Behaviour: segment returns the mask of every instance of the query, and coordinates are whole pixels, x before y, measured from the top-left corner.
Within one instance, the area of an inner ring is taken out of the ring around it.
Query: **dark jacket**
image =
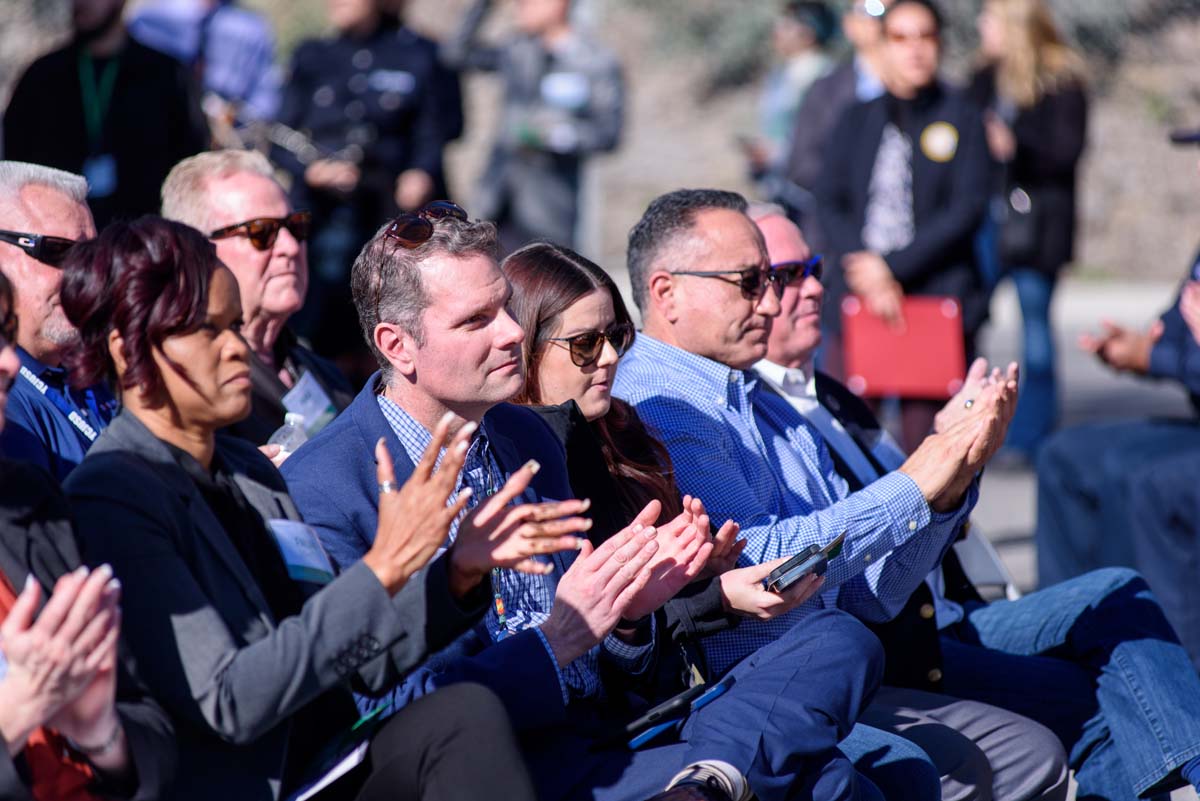
[[[1018,110],[1011,126],[1017,145],[1016,153],[1008,165],[996,165],[1000,172],[999,188],[1002,192],[1017,186],[1024,189],[1039,208],[1039,245],[1032,263],[1028,265],[1006,265],[1012,267],[1031,267],[1047,275],[1054,275],[1065,264],[1072,260],[1076,220],[1076,179],[1077,165],[1086,144],[1087,98],[1081,86],[1073,85],[1045,95],[1031,108]],[[993,108],[996,103],[995,70],[989,68],[978,71],[973,77],[968,93],[980,108]]]
[[[245,419],[226,428],[225,432],[259,445],[265,444],[274,431],[283,425],[286,411],[282,398],[289,390],[279,378],[277,371],[269,367],[258,358],[251,356],[252,406],[251,414]],[[275,347],[276,364],[284,365],[296,382],[306,371],[312,374],[338,412],[344,410],[353,398],[353,391],[349,383],[333,363],[319,356],[300,344],[290,330],[285,329]]]
[[[364,692],[384,693],[427,656],[473,625],[485,605],[462,610],[449,591],[444,561],[435,561],[392,597],[366,565],[355,564],[326,586],[302,585],[307,597],[300,615],[277,621],[259,585],[231,539],[253,532],[226,532],[172,451],[126,410],[107,428],[65,486],[76,512],[83,551],[89,563],[109,562],[124,583],[123,610],[134,670],[167,709],[178,732],[181,759],[175,799],[276,800],[313,769],[313,750],[293,746],[307,732],[331,738],[353,722],[356,714],[349,688],[352,682]],[[279,473],[253,445],[233,437],[218,437],[217,453],[250,505],[265,519],[300,520]],[[292,725],[318,703],[326,718]]]
[[[827,144],[825,165],[817,190],[822,228],[829,238],[826,310],[828,325],[840,330],[840,301],[847,291],[840,261],[845,254],[865,249],[862,236],[870,179],[885,126],[891,122],[911,139],[914,238],[908,246],[883,256],[907,295],[948,295],[962,302],[965,332],[969,341],[985,318],[987,301],[974,263],[973,238],[986,206],[989,164],[980,110],[962,93],[939,85],[928,88],[911,101],[902,101],[890,95],[850,107],[841,118]],[[923,137],[930,129],[953,136]]]
[[[397,483],[404,483],[415,468],[379,407],[376,394],[380,373],[374,373],[349,407],[337,419],[289,457],[282,468],[289,488],[306,521],[318,531],[327,552],[344,574],[361,569],[360,559],[374,540],[377,518],[378,483],[373,449],[378,439],[385,439],[394,462]],[[482,622],[410,674],[392,696],[397,708],[446,684],[462,681],[476,681],[495,691],[504,702],[514,727],[519,731],[564,721],[567,714],[555,668],[535,630],[527,629],[494,643]],[[572,498],[558,442],[535,415],[521,407],[501,403],[485,415],[483,425],[501,469],[510,474],[533,457],[542,467],[527,491],[545,499]],[[553,554],[558,576],[566,569],[565,554]]]
[[[74,537],[66,500],[52,478],[40,469],[28,464],[0,460],[0,569],[13,587],[19,591],[29,574],[35,575],[43,589],[43,599],[48,597],[58,579],[82,564]],[[100,796],[148,801],[168,798],[167,788],[175,772],[177,757],[175,733],[165,712],[122,666],[118,676],[117,705],[136,772],[136,782],[131,788],[101,784],[94,790]],[[0,798],[18,801],[32,801],[18,767],[22,757],[10,758],[6,749],[0,756]]]
[[[206,148],[208,132],[190,76],[180,63],[131,39],[120,53],[110,108],[104,119],[103,138],[97,152],[111,154],[116,161],[116,191],[106,198],[88,197],[98,230],[116,219],[157,213],[160,205],[160,188],[169,170],[179,161]],[[18,82],[4,117],[4,158],[46,165],[80,174],[88,157],[96,154],[86,134],[79,70],[79,47],[73,44],[36,60]],[[97,81],[104,69],[96,64]]]
[[[1192,334],[1182,316],[1180,309],[1181,291],[1172,305],[1160,318],[1163,325],[1163,332],[1151,350],[1148,376],[1179,381],[1188,393],[1193,409],[1200,415],[1200,345]],[[1183,285],[1190,281],[1200,281],[1200,253],[1196,253]]]

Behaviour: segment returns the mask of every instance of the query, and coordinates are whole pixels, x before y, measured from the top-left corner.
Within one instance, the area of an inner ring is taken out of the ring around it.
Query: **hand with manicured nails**
[[[655,528],[648,524],[657,517],[657,508],[651,516],[648,507],[630,525],[595,548],[585,540],[578,556],[559,581],[551,614],[541,629],[560,666],[565,666],[599,643],[612,631],[635,597],[650,581],[651,573],[647,566],[658,548]]]
[[[684,511],[668,522],[658,527],[657,536],[658,549],[647,565],[651,575],[649,583],[635,595],[623,616],[630,619],[638,619],[654,612],[700,574],[712,550],[708,518],[703,512],[703,505],[686,496],[684,500]],[[653,499],[638,516],[637,520],[656,520],[661,512],[661,502]]]
[[[8,664],[6,676],[0,683],[0,730],[11,754],[19,752],[34,729],[46,724],[89,690],[102,670],[110,667],[119,632],[119,584],[113,580],[111,568],[104,565],[92,572],[85,567],[61,577],[40,615],[37,611],[41,596],[40,586],[30,578],[0,628],[0,647]],[[78,715],[68,710],[58,721],[67,725],[64,734],[89,733],[97,717],[115,719],[114,697],[105,686],[99,698],[89,697]]]
[[[762,583],[773,570],[787,562],[792,557],[782,557],[762,564],[728,571],[719,576],[723,604],[727,612],[743,617],[769,620],[790,611],[805,602],[819,591],[823,585],[824,577],[813,574],[806,576],[779,594],[765,589]]]
[[[375,541],[362,560],[376,575],[386,590],[393,595],[401,589],[410,577],[426,564],[446,542],[451,523],[465,507],[471,494],[469,487],[461,491],[453,504],[447,504],[457,483],[476,424],[467,422],[451,439],[449,431],[458,418],[448,412],[434,429],[431,441],[409,479],[397,491],[381,492],[378,501],[378,519]],[[395,480],[393,462],[382,437],[376,444],[377,478],[381,488]],[[446,448],[439,466],[434,467],[444,444]]]
[[[592,520],[580,516],[590,505],[587,500],[570,499],[565,501],[536,503],[513,506],[507,505],[525,490],[540,467],[536,461],[530,461],[512,475],[501,489],[469,513],[461,523],[451,552],[452,588],[459,585],[474,586],[494,567],[509,568],[525,573],[544,574],[553,571],[553,565],[536,560],[533,555],[580,549],[583,540],[575,534],[587,531],[592,526]]]

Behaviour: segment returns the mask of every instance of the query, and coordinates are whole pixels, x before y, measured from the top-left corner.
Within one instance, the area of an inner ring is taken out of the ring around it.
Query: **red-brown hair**
[[[138,388],[149,398],[160,397],[165,385],[153,354],[167,337],[196,331],[206,318],[211,277],[219,264],[213,244],[199,232],[183,224],[149,215],[133,221],[111,223],[97,238],[74,245],[63,265],[61,300],[65,315],[80,332],[80,342],[65,355],[74,385],[88,386],[107,379],[116,383],[116,370],[108,345],[109,333],[115,330],[121,335],[126,369],[119,382],[122,389]],[[172,369],[186,378],[185,370],[167,359]]]
[[[563,311],[587,294],[602,289],[611,294],[616,324],[633,322],[617,287],[609,275],[597,265],[570,249],[547,242],[537,242],[525,246],[508,256],[500,266],[512,285],[510,312],[525,332],[522,355],[526,370],[526,384],[514,402],[530,405],[541,404],[538,374],[546,337],[553,335]],[[591,424],[598,437],[607,466],[617,485],[623,512],[631,519],[652,499],[658,499],[664,506],[659,521],[670,520],[682,511],[681,499],[673,475],[671,460],[666,448],[651,435],[632,407],[613,397],[608,413]]]

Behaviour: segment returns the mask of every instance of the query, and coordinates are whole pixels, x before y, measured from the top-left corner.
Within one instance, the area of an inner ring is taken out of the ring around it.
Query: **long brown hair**
[[[608,274],[594,263],[570,249],[547,242],[537,242],[525,246],[508,256],[500,266],[512,285],[510,312],[525,332],[522,354],[526,372],[526,383],[514,402],[530,405],[542,404],[538,375],[546,338],[553,335],[559,327],[561,314],[582,297],[596,290],[605,290],[611,296],[616,324],[633,322],[616,285]],[[669,455],[664,446],[650,434],[632,407],[614,397],[607,413],[590,424],[598,437],[607,467],[616,482],[623,511],[631,518],[654,498],[664,505],[660,520],[669,520],[683,510]]]
[[[1086,73],[1086,65],[1083,59],[1066,41],[1060,32],[1044,0],[988,0],[986,6],[998,15],[1006,33],[1006,56],[996,64],[998,93],[1022,108],[1032,108],[1043,96],[1068,88],[1083,86]]]

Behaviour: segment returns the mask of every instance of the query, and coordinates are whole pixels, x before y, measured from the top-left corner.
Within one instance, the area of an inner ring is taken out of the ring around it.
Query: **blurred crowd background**
[[[617,151],[591,161],[580,226],[580,248],[613,272],[621,272],[626,234],[651,197],[680,186],[720,186],[753,192],[738,138],[759,135],[759,97],[773,61],[771,30],[779,4],[738,0],[578,0],[572,13],[619,56],[626,79],[625,127]],[[1080,173],[1081,213],[1074,274],[1091,278],[1124,277],[1175,280],[1196,243],[1179,232],[1192,230],[1200,210],[1192,153],[1169,146],[1166,130],[1200,122],[1200,2],[1196,0],[1051,0],[1057,20],[1087,58],[1091,72],[1088,146]],[[33,59],[64,43],[70,36],[70,0],[0,0],[0,104],[5,104],[16,80]],[[452,196],[469,207],[492,140],[501,87],[493,76],[476,73],[464,76],[465,133],[446,150],[447,174]],[[276,62],[284,68],[299,41],[329,32],[325,0],[240,0],[239,5],[264,14],[276,30]],[[944,0],[947,21],[947,76],[964,78],[979,39],[974,27],[979,0]],[[454,31],[470,0],[407,0],[400,10],[406,25],[437,41]],[[484,37],[501,38],[514,24],[503,3],[485,20]],[[826,46],[834,60],[849,48],[835,32]],[[147,0],[129,0],[125,14],[134,14]]]

